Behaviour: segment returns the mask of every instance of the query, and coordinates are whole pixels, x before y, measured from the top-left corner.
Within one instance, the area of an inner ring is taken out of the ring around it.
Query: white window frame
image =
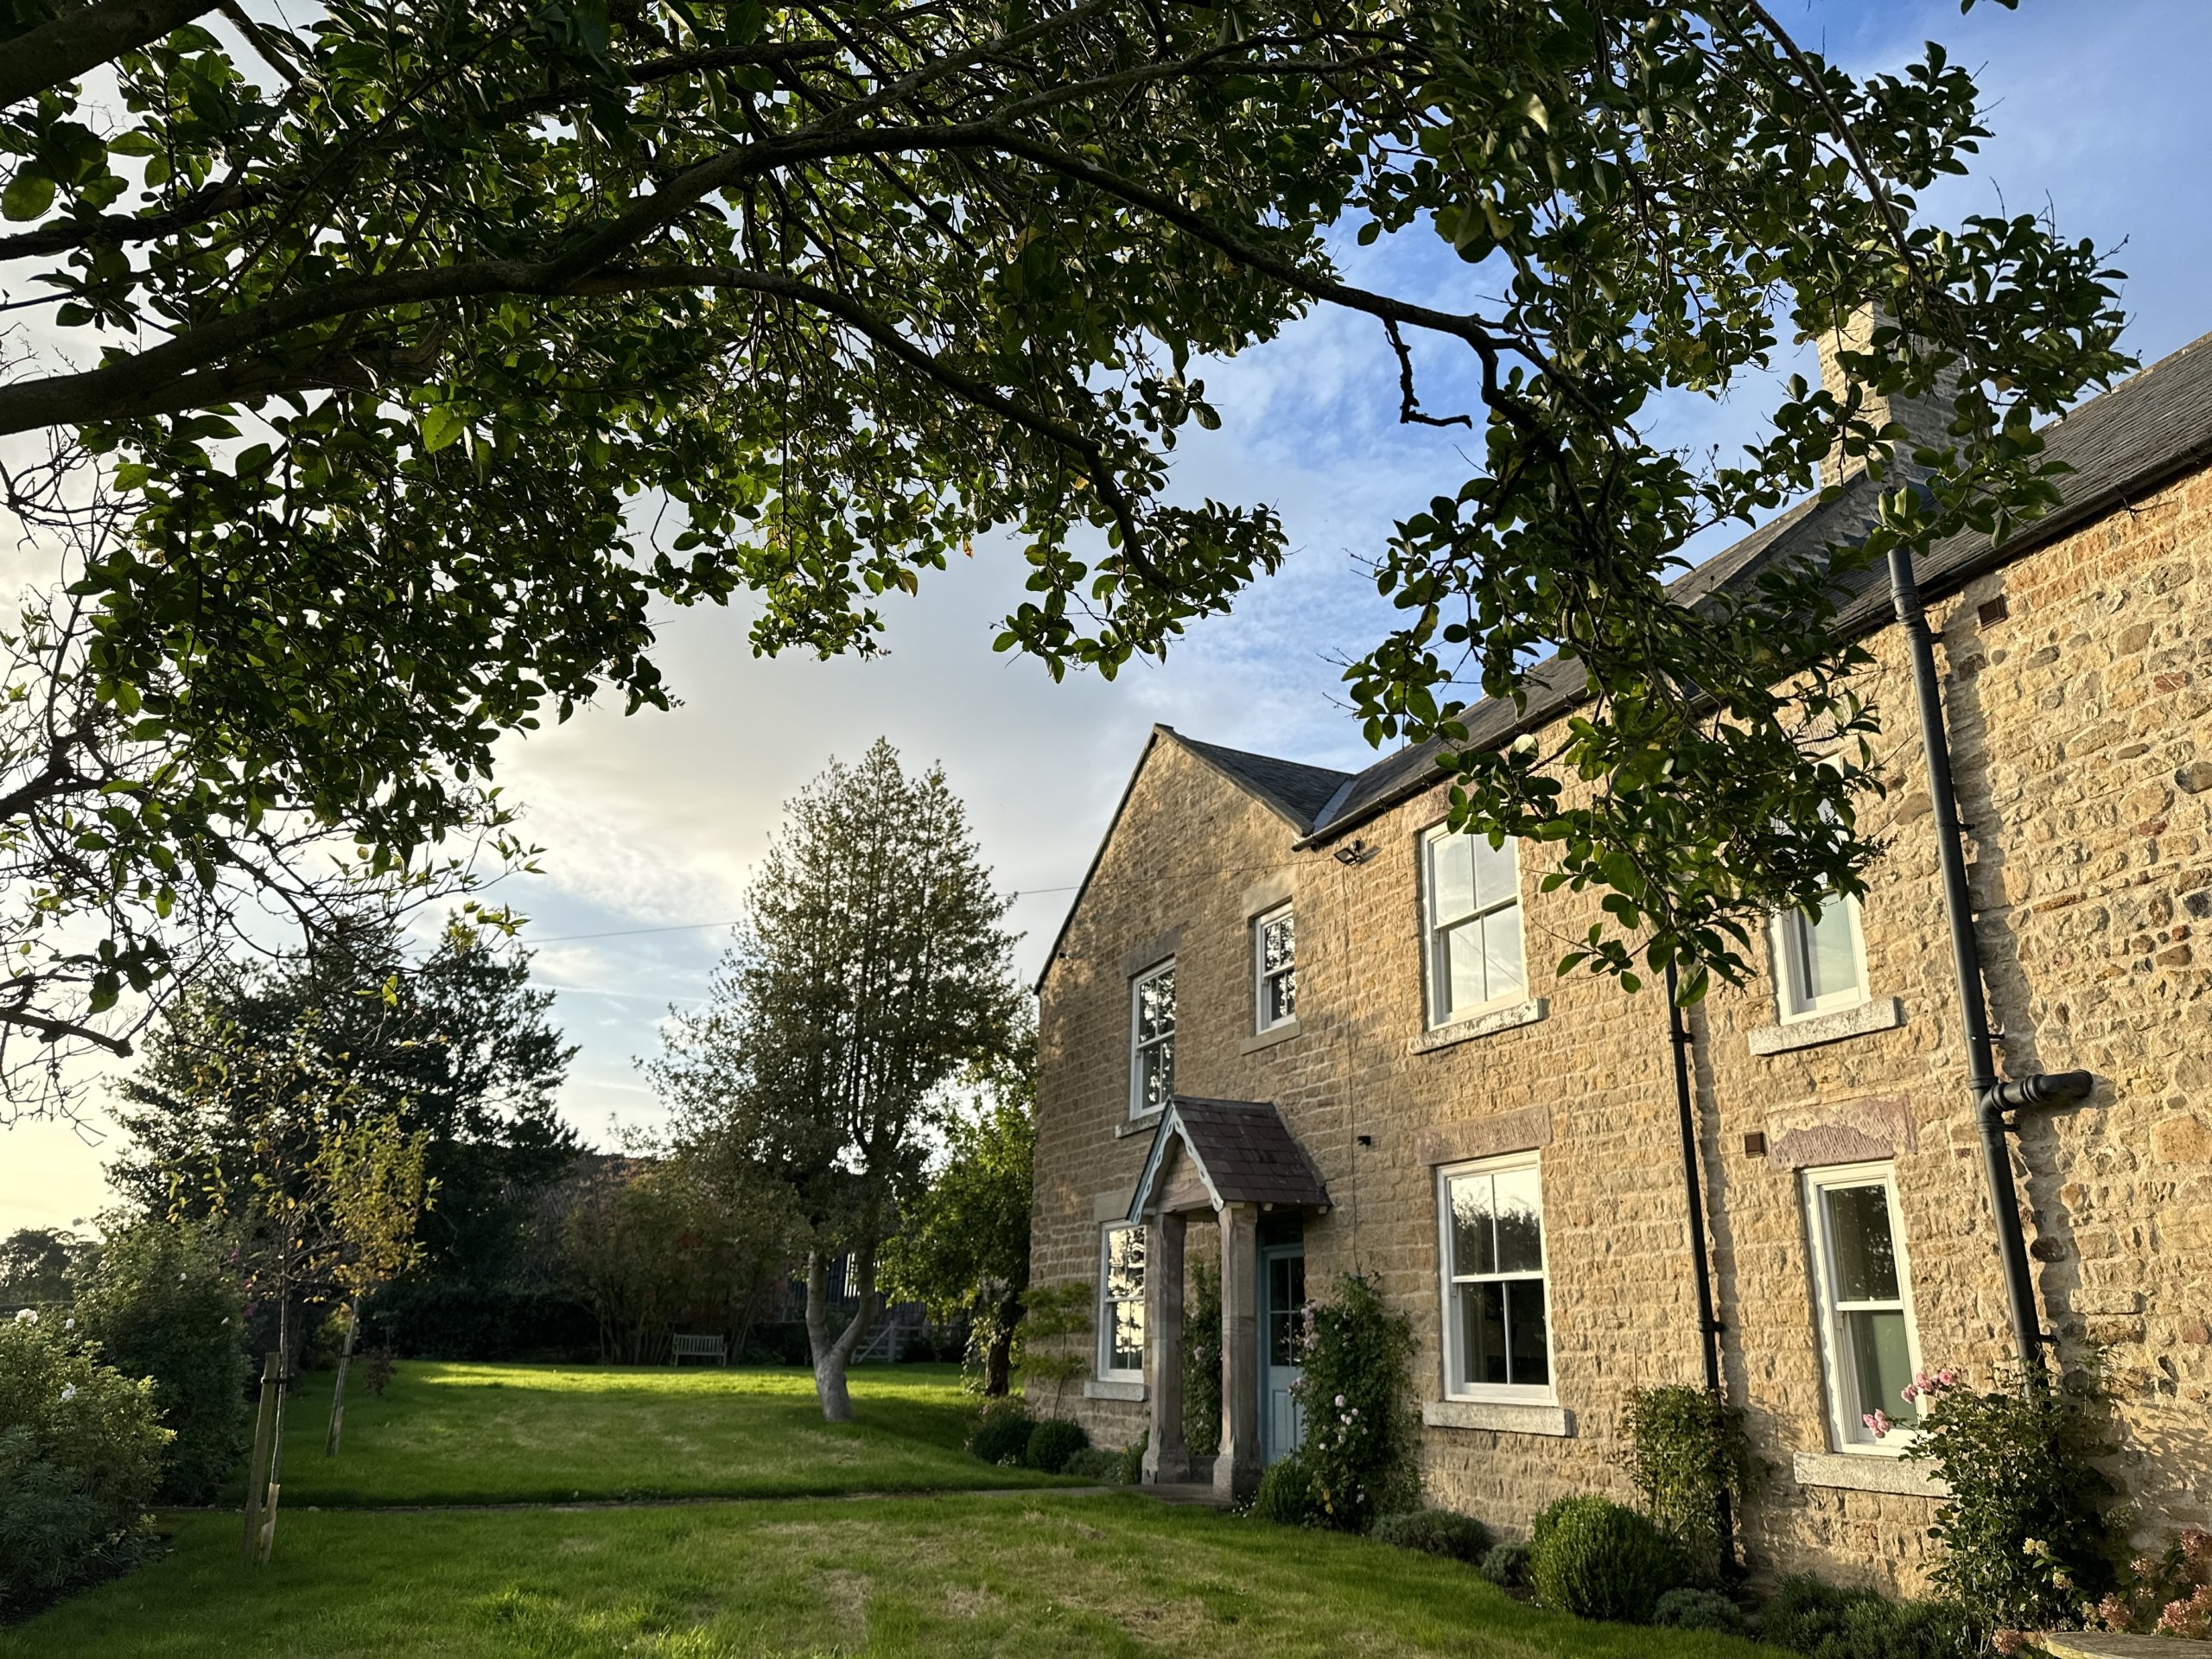
[[[1143,1059],[1145,1051],[1165,1040],[1171,1047],[1168,1095],[1174,1094],[1173,1049],[1179,1022],[1175,999],[1171,999],[1169,1017],[1165,1033],[1147,1041],[1142,1038],[1140,1014],[1142,988],[1158,978],[1175,973],[1176,959],[1171,957],[1136,975],[1130,982],[1129,1022],[1129,1116],[1134,1119],[1154,1116],[1165,1106],[1147,1106],[1143,1095]]]
[[[1802,911],[1779,913],[1770,919],[1770,944],[1775,982],[1777,1023],[1787,1024],[1860,1006],[1870,999],[1868,974],[1859,903],[1854,896],[1841,894],[1832,897],[1822,911],[1832,906],[1842,906],[1847,918],[1855,976],[1853,986],[1817,998],[1808,995],[1808,941]]]
[[[1254,981],[1255,1033],[1279,1028],[1296,1021],[1296,969],[1295,920],[1293,903],[1286,900],[1253,917],[1250,926]],[[1292,957],[1287,966],[1269,973],[1265,963],[1264,941],[1266,928],[1276,922],[1292,923]],[[1268,1019],[1270,981],[1289,976],[1292,988],[1292,1011],[1275,1020]]]
[[[1109,1273],[1113,1242],[1117,1234],[1134,1232],[1138,1235],[1141,1247],[1148,1243],[1142,1224],[1121,1222],[1108,1224],[1101,1229],[1096,1292],[1096,1370],[1098,1381],[1142,1381],[1144,1374],[1141,1357],[1135,1368],[1117,1368],[1114,1363],[1115,1309],[1130,1298],[1109,1298]],[[1141,1328],[1146,1288],[1144,1275],[1149,1269],[1148,1249],[1146,1260],[1139,1268],[1137,1304]],[[1144,1331],[1140,1352],[1149,1341],[1149,1331]]]
[[[1908,1355],[1915,1376],[1923,1370],[1907,1242],[1894,1163],[1877,1162],[1814,1167],[1802,1172],[1802,1192],[1832,1448],[1850,1454],[1900,1456],[1918,1437],[1917,1408],[1899,1399],[1872,1403],[1857,1402],[1841,1313],[1888,1304],[1842,1304],[1836,1294],[1825,1193],[1832,1189],[1879,1185],[1885,1189],[1899,1289],[1898,1307],[1904,1318]],[[1878,1440],[1859,1419],[1877,1405],[1890,1414],[1896,1427]]]
[[[1522,902],[1517,841],[1509,838],[1503,848],[1513,859],[1514,879],[1512,897],[1484,906],[1478,899],[1476,909],[1446,925],[1439,925],[1433,849],[1456,834],[1446,823],[1439,823],[1421,832],[1419,842],[1421,928],[1427,1029],[1443,1029],[1500,1008],[1520,1005],[1529,999],[1526,949],[1526,913]],[[1444,1004],[1450,982],[1446,937],[1448,931],[1471,925],[1509,909],[1521,912],[1521,982],[1516,988],[1467,1007],[1445,1011]]]
[[[1548,1244],[1544,1225],[1541,1153],[1530,1151],[1444,1166],[1436,1169],[1433,1192],[1437,1222],[1443,1396],[1449,1401],[1545,1405],[1556,1404],[1557,1362],[1550,1281]],[[1544,1296],[1547,1382],[1540,1384],[1458,1383],[1467,1370],[1461,1347],[1464,1337],[1453,1307],[1453,1286],[1464,1282],[1525,1281],[1533,1276],[1541,1284]],[[1535,1275],[1524,1272],[1458,1274],[1454,1270],[1451,1182],[1460,1177],[1516,1172],[1526,1168],[1538,1173],[1538,1236],[1541,1265]]]

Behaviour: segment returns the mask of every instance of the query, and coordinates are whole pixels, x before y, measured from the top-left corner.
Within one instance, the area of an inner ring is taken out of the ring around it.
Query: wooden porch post
[[[1257,1325],[1256,1205],[1230,1202],[1220,1209],[1223,1386],[1221,1443],[1214,1470],[1216,1495],[1235,1502],[1249,1497],[1256,1488],[1263,1468],[1258,1382]]]
[[[1178,1484],[1191,1478],[1183,1426],[1184,1303],[1185,1217],[1181,1211],[1157,1213],[1148,1231],[1145,1277],[1147,1307],[1146,1366],[1150,1432],[1142,1468],[1144,1484]]]

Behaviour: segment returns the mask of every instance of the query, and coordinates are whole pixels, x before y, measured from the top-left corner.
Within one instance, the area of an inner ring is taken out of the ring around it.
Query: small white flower
[[[58,1398],[65,1404],[74,1398],[78,1391],[74,1384],[64,1385]]]
[[[1347,1397],[1340,1393],[1334,1397],[1334,1404],[1340,1409],[1347,1405]]]
[[[37,1322],[38,1315],[35,1309],[27,1307],[19,1310],[15,1316],[15,1321],[21,1325],[34,1325]]]
[[[65,1320],[65,1330],[73,1330],[76,1321],[73,1315]]]

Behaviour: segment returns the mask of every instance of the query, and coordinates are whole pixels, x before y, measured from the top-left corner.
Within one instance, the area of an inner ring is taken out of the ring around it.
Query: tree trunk
[[[819,1249],[810,1252],[808,1261],[806,1322],[817,1396],[826,1422],[849,1422],[854,1420],[846,1372],[851,1357],[864,1338],[876,1310],[873,1248],[855,1251],[861,1293],[858,1307],[842,1332],[831,1338],[828,1290],[829,1261]]]
[[[337,1364],[331,1412],[326,1445],[326,1457],[334,1457],[340,1441],[347,1370],[359,1331],[359,1298],[357,1294],[350,1302],[348,1324]]]
[[[984,1393],[987,1399],[1004,1398],[1010,1391],[1011,1350],[1022,1311],[1018,1296],[1008,1296],[998,1306],[993,1334],[986,1350],[984,1362]]]

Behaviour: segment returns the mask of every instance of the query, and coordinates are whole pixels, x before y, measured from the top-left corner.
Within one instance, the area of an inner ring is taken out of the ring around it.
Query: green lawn
[[[352,1375],[342,1447],[335,1459],[323,1457],[331,1377],[310,1374],[289,1400],[282,1501],[285,1510],[316,1504],[454,1503],[664,1496],[788,1497],[860,1491],[903,1492],[1064,1484],[1047,1477],[982,1465],[961,1448],[976,1409],[951,1366],[866,1366],[851,1373],[856,1423],[823,1424],[804,1368],[614,1368],[402,1362],[383,1399],[369,1395]]]
[[[210,1514],[185,1517],[169,1558],[0,1637],[0,1656],[677,1656],[691,1659],[728,1655],[1022,1656],[1454,1656],[1454,1659],[1537,1659],[1538,1656],[1612,1656],[1618,1659],[1751,1659],[1766,1651],[1734,1640],[1578,1623],[1516,1605],[1463,1567],[1350,1538],[1285,1529],[1210,1511],[1170,1509],[1138,1496],[1038,1496],[734,1504],[653,1510],[411,1514],[292,1513],[283,1522],[275,1564],[257,1572],[238,1562],[236,1520]]]
[[[1617,1655],[1618,1659],[1753,1659],[1766,1650],[1732,1640],[1580,1623],[1518,1605],[1462,1567],[1352,1538],[1286,1529],[1206,1510],[1171,1508],[1136,1494],[1054,1491],[1044,1478],[977,1464],[959,1449],[975,1407],[950,1368],[874,1367],[855,1374],[855,1426],[823,1426],[804,1372],[795,1370],[626,1370],[406,1363],[385,1396],[349,1405],[346,1449],[335,1461],[321,1458],[327,1379],[295,1395],[275,1560],[265,1569],[243,1566],[235,1513],[181,1514],[166,1557],[0,1635],[0,1657],[416,1656],[1452,1656],[1456,1659]],[[378,1505],[603,1500],[629,1493],[784,1498],[666,1506],[397,1510]],[[940,1496],[836,1497],[899,1490]]]

